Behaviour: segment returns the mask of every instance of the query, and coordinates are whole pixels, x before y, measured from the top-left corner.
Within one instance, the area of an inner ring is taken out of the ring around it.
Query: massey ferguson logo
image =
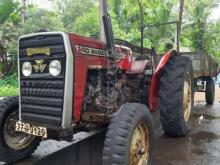
[[[76,46],[77,52],[80,54],[87,55],[100,56],[104,56],[105,55],[105,51],[101,49],[97,49],[83,46],[77,45]]]
[[[36,65],[33,65],[33,67],[36,73],[40,71],[42,74],[45,68],[46,68],[46,64],[43,64],[44,60],[35,60]]]

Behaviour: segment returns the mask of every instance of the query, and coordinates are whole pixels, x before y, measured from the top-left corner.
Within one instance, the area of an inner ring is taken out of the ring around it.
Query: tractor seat
[[[151,60],[151,58],[147,55],[139,55],[141,56],[137,56],[135,59],[135,61],[149,60]]]

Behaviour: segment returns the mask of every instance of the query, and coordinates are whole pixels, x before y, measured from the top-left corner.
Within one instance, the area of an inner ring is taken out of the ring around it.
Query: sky
[[[43,8],[50,10],[53,10],[54,5],[53,2],[55,0],[29,0],[29,2],[36,4],[40,7]],[[219,1],[219,6],[215,9],[213,11],[209,19],[211,20],[215,20],[220,19],[220,0]]]
[[[30,4],[31,3],[36,4],[41,8],[48,9],[49,10],[53,10],[54,5],[53,0],[28,0]]]
[[[210,20],[215,20],[220,19],[220,0],[219,0],[219,4],[217,8],[214,9],[210,17]]]

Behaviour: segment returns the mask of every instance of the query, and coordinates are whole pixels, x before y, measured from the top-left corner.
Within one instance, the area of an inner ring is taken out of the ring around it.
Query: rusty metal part
[[[185,122],[189,122],[188,121],[190,117],[192,105],[192,95],[191,91],[192,93],[191,87],[191,83],[186,80],[184,82],[184,91],[183,100],[183,104],[184,118]]]
[[[17,120],[18,113],[12,113],[7,119],[4,126],[3,133],[4,140],[7,146],[11,148],[12,149],[17,150],[21,150],[27,148],[32,142],[35,138],[34,136],[19,132],[16,132],[15,129],[15,123]]]
[[[81,117],[82,121],[90,122],[99,123],[104,123],[102,124],[106,123],[110,123],[110,116],[107,115],[107,114],[92,112],[84,112]]]
[[[130,150],[130,165],[146,165],[149,157],[149,132],[146,124],[140,121],[136,128],[133,135]]]

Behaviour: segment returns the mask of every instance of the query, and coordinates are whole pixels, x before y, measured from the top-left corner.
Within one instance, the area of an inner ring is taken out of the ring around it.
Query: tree
[[[194,22],[193,27],[194,31],[192,34],[192,38],[194,48],[199,51],[204,51],[205,45],[205,33],[207,22],[208,17],[211,13],[211,12],[215,5],[215,1],[213,0],[196,0],[193,2],[186,1],[191,4],[188,4],[187,5],[186,10],[187,8],[187,13],[189,13],[188,18],[189,20]],[[193,3],[195,4],[192,5],[192,2]]]
[[[204,36],[206,42],[205,46],[205,50],[220,64],[220,21],[217,22],[209,23],[207,26],[205,35]]]
[[[98,11],[98,7],[96,6],[95,6],[91,9],[85,14],[77,18],[76,19],[72,26],[73,27],[73,31],[79,34],[86,36],[96,35],[99,36],[99,15],[97,11]]]
[[[191,48],[195,51],[201,54],[205,53],[206,54],[210,54],[217,59],[218,58],[220,57],[218,45],[219,47],[219,33],[220,35],[219,23],[215,23],[209,22],[208,18],[210,15],[212,11],[217,5],[217,1],[215,0],[197,0],[193,1],[193,2],[188,0],[187,2],[186,0],[186,14],[185,21],[188,22],[186,25],[184,25],[183,31],[181,39],[182,43],[182,46],[186,46]]]
[[[118,22],[119,28],[124,30],[125,34],[132,33],[132,38],[127,37],[129,35],[121,36],[125,38],[121,38],[132,42],[138,45],[141,45],[140,39],[141,37],[141,30],[143,26],[144,21],[144,26],[148,25],[161,23],[165,23],[169,21],[177,21],[177,11],[175,11],[175,7],[178,6],[177,0],[172,0],[168,1],[164,0],[148,0],[150,1],[138,0],[133,1],[131,0],[128,1],[124,0],[120,1],[116,0],[110,0],[110,4],[111,12],[116,17],[112,17]],[[159,26],[157,27],[145,28],[144,37],[145,35],[144,46],[148,47],[155,46],[157,49],[161,43],[161,38],[167,38],[170,40],[174,40],[175,36],[173,33],[175,31],[169,27],[165,26]]]
[[[83,0],[83,3],[82,0],[59,0],[57,1],[60,11],[61,11],[62,19],[64,26],[68,31],[74,31],[75,27],[75,23],[76,19],[84,15],[90,11],[91,11],[91,7],[92,9],[95,5],[96,1],[94,0]],[[76,26],[78,26],[77,24]]]
[[[29,13],[23,26],[22,33],[22,34],[26,34],[33,33],[39,30],[40,29],[44,29],[50,31],[62,31],[64,30],[60,15],[54,11],[48,11],[44,9],[37,8],[33,6],[30,6],[29,9],[28,13]]]
[[[2,0],[0,3],[0,64],[1,62],[0,71],[0,77],[1,77],[9,71],[7,59],[7,55],[8,51],[12,50],[11,44],[15,39],[16,38],[17,40],[17,32],[15,32],[16,27],[18,27],[19,17],[19,11],[18,4],[10,0]]]

